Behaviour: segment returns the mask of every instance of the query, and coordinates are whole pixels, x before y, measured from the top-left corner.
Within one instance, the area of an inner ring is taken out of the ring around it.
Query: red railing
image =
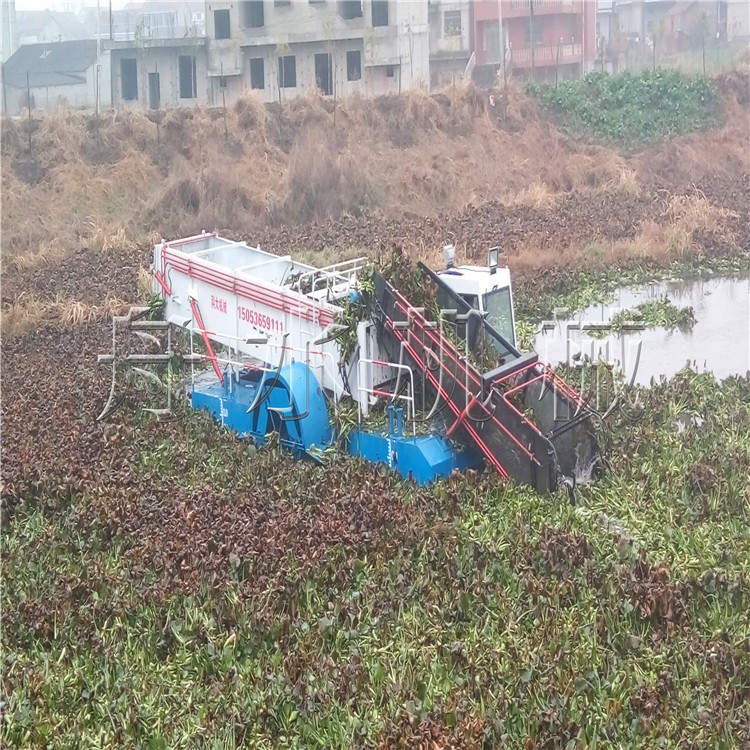
[[[544,15],[562,13],[582,13],[584,6],[584,0],[504,0],[502,4],[503,19],[511,18],[528,17],[532,15]]]

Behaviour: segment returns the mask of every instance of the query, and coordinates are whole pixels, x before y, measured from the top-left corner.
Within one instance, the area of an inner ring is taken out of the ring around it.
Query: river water
[[[719,380],[735,374],[745,375],[750,369],[750,279],[718,278],[714,279],[658,283],[616,290],[613,302],[593,305],[567,320],[559,320],[536,336],[535,347],[541,360],[554,366],[562,362],[574,363],[575,358],[587,356],[594,360],[599,358],[621,367],[627,381],[647,386],[652,378],[671,377],[688,363],[697,371],[711,371]],[[631,309],[642,303],[659,299],[666,295],[676,307],[692,306],[697,321],[690,331],[668,330],[658,328],[607,334],[596,339],[590,331],[576,329],[580,325],[609,323],[613,314],[622,309]]]

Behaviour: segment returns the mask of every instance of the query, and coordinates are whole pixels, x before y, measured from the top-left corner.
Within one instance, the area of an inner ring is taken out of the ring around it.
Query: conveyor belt
[[[536,354],[522,355],[479,316],[473,315],[458,334],[473,350],[491,341],[502,355],[499,366],[483,374],[460,354],[452,340],[435,322],[428,319],[380,275],[375,277],[376,315],[384,333],[383,342],[391,358],[411,363],[424,378],[425,387],[447,412],[450,434],[476,447],[499,473],[544,492],[555,491],[561,475],[575,475],[580,468],[595,461],[599,451],[590,427],[590,418],[579,396],[549,367],[540,363]],[[468,305],[449,290],[437,276],[428,272],[433,281],[455,297],[457,312],[469,314]]]

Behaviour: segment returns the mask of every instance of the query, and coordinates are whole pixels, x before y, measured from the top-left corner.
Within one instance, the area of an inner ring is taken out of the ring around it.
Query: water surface
[[[544,330],[536,336],[535,347],[542,360],[553,365],[568,361],[572,363],[575,357],[601,358],[622,367],[626,379],[647,386],[652,378],[671,377],[688,363],[698,371],[711,371],[719,380],[735,374],[745,375],[750,369],[750,279],[717,278],[713,279],[658,283],[616,290],[613,303],[593,305],[569,319],[555,321],[550,330]],[[658,328],[607,334],[602,338],[595,338],[592,332],[568,327],[590,324],[607,324],[620,309],[631,309],[642,303],[656,300],[666,295],[676,307],[692,306],[697,321],[691,331],[667,330]]]

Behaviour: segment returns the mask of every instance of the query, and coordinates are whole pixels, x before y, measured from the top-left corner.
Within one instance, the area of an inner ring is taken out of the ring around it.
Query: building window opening
[[[264,26],[264,5],[263,0],[247,0],[241,3],[243,24],[245,28],[259,28]]]
[[[372,0],[371,6],[372,16],[372,25],[375,27],[389,26],[388,0]]]
[[[178,64],[179,70],[179,90],[181,99],[190,99],[197,98],[197,68],[196,57],[192,56],[179,56]]]
[[[316,80],[317,85],[323,94],[328,96],[333,93],[333,80],[331,58],[330,53],[316,54],[314,59]]]
[[[446,11],[444,14],[444,36],[449,37],[461,36],[462,34],[461,11]]]
[[[230,12],[228,9],[214,10],[214,17],[215,39],[228,39],[231,37],[230,18]]]
[[[346,55],[347,65],[347,81],[357,81],[361,80],[361,52],[357,50],[355,51],[347,51]]]
[[[362,4],[361,0],[341,0],[339,3],[339,13],[342,18],[346,20],[349,20],[362,17],[363,14],[362,9]]]
[[[121,59],[121,76],[122,98],[127,101],[133,101],[138,99],[137,64],[136,59],[132,58]]]
[[[250,58],[250,77],[251,89],[260,90],[265,88],[264,63],[264,58]]]
[[[283,56],[278,58],[278,66],[279,88],[296,88],[296,58],[293,54],[288,56]]]

